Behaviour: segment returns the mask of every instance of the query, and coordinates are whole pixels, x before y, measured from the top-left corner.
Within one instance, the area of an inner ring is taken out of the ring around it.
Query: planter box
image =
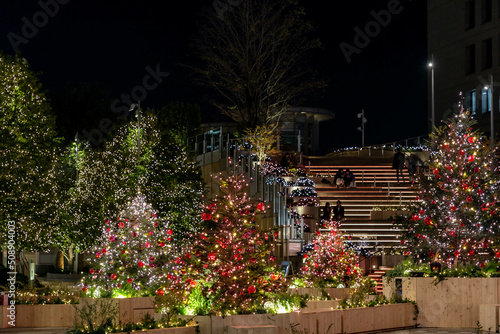
[[[277,334],[287,334],[291,333],[290,325],[299,324],[296,329],[303,332],[306,330],[310,333],[316,333],[316,326],[317,318],[315,312],[308,313],[302,312],[292,312],[284,314],[259,314],[237,315],[228,316],[224,317],[220,316],[195,316],[194,320],[198,323],[200,334],[215,334],[226,333],[230,327],[252,327],[271,326],[277,326]],[[193,316],[179,316],[185,319],[189,319]],[[340,332],[335,332],[335,334],[340,334]],[[340,321],[340,312],[339,319]]]
[[[480,318],[480,305],[485,304],[500,304],[500,278],[448,278],[434,286],[435,278],[402,277],[390,280],[384,279],[384,295],[389,298],[396,294],[398,294],[405,298],[416,301],[420,312],[418,320],[422,327],[476,328],[476,323]],[[399,284],[396,289],[396,282]]]
[[[150,330],[137,332],[138,333],[159,334],[196,334],[197,332],[196,333],[197,326],[186,326],[182,327],[165,328],[159,329],[152,329]],[[115,333],[118,334],[128,334],[124,332],[119,332],[121,333]]]
[[[288,334],[292,333],[290,325],[298,324],[295,328],[297,332],[308,333],[327,333],[331,334],[356,333],[379,330],[386,330],[409,327],[413,327],[417,324],[414,318],[414,305],[410,303],[400,304],[384,305],[373,307],[341,310],[307,309],[303,311],[284,314],[262,314],[236,315],[224,317],[220,316],[195,316],[194,319],[199,325],[200,334],[213,334],[226,333],[231,328],[240,328],[234,333],[249,333],[252,328],[256,334],[260,330],[264,333],[275,333],[273,327],[277,327],[277,334]],[[180,316],[185,319],[191,319],[193,316]]]
[[[309,310],[328,309],[335,309],[338,307],[339,301],[337,300],[313,300],[307,302],[307,307],[303,310],[305,311]]]
[[[99,299],[87,298],[80,298],[80,304],[59,304],[29,305],[17,304],[15,309],[16,311],[16,327],[69,327],[73,325],[76,312],[76,308],[82,307],[84,302],[93,303]],[[112,298],[113,302],[118,308],[118,315],[116,320],[123,323],[134,322],[139,322],[147,312],[153,316],[155,311],[154,308],[154,297],[139,297],[135,298]],[[8,313],[7,306],[1,306],[2,316],[1,328],[11,327],[8,324],[9,319],[7,317]]]
[[[313,298],[323,298],[323,293],[321,289],[311,288],[296,288],[292,289],[287,289],[290,294],[308,295]],[[350,288],[326,288],[324,290],[329,297],[329,298],[334,300],[337,299],[344,299],[350,297]]]
[[[15,307],[15,327],[71,327],[73,324],[75,313],[74,305],[66,304],[29,305],[17,304]],[[2,306],[2,323],[0,328],[8,328],[12,327],[7,323],[12,320],[7,317],[10,313],[6,306]]]
[[[357,308],[342,310],[343,322],[342,333],[357,333],[409,327],[414,327],[416,324],[416,320],[414,320],[414,305],[410,303],[406,303],[404,304],[400,304],[382,305],[373,307]]]

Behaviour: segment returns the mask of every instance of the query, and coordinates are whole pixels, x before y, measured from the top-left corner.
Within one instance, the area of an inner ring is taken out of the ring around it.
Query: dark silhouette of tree
[[[320,47],[319,39],[311,37],[313,28],[304,18],[305,14],[303,8],[294,0],[249,0],[236,3],[232,6],[221,8],[214,6],[202,13],[200,24],[201,29],[194,39],[193,45],[200,62],[193,66],[196,82],[216,91],[211,102],[227,115],[244,127],[254,128],[259,125],[276,123],[289,106],[302,103],[306,96],[325,86],[324,81],[317,79],[312,64],[307,60],[312,51]]]

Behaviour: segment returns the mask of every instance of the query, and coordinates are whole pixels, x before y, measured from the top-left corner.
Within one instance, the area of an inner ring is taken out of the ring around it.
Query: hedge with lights
[[[491,260],[499,261],[500,255],[500,245],[498,237],[500,232],[499,201],[500,175],[494,171],[497,162],[494,157],[494,150],[486,145],[483,135],[471,127],[476,123],[468,111],[462,111],[431,135],[429,146],[435,148],[431,155],[429,163],[429,172],[418,175],[419,186],[418,197],[409,207],[407,213],[396,217],[394,224],[402,230],[401,243],[406,249],[404,253],[424,262],[436,261],[455,267],[460,263],[469,263],[481,266]]]

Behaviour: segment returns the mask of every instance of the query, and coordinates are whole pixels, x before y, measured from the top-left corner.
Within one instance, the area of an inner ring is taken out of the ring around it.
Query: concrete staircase
[[[370,277],[374,282],[375,280],[376,284],[375,291],[378,293],[383,293],[383,276],[385,276],[386,272],[393,269],[394,268],[389,267],[381,266],[379,268],[375,270],[371,273],[366,276]]]
[[[406,204],[415,199],[416,193],[415,187],[409,181],[407,172],[404,178],[404,182],[397,183],[395,170],[391,168],[392,157],[383,163],[374,165],[364,161],[358,162],[354,161],[350,164],[345,163],[341,164],[317,165],[311,164],[307,171],[314,176],[313,179],[316,183],[316,188],[321,208],[328,202],[335,207],[337,199],[341,201],[345,211],[345,219],[341,224],[340,230],[350,237],[350,241],[365,249],[372,251],[381,251],[388,248],[396,248],[400,245],[397,239],[398,231],[394,229],[390,220],[371,219],[370,213],[375,206],[396,208]],[[324,178],[333,182],[333,177],[339,168],[348,168],[355,174],[355,188],[341,188],[320,182]]]

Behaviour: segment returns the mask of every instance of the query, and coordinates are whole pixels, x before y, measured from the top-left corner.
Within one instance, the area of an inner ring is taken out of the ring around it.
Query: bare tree
[[[316,79],[314,68],[308,61],[311,51],[320,47],[319,39],[311,37],[314,28],[305,19],[304,9],[294,0],[242,0],[232,6],[227,5],[221,9],[215,5],[201,14],[201,29],[193,44],[200,62],[194,68],[197,82],[210,88],[216,93],[211,102],[224,113],[246,128],[254,128],[259,125],[276,123],[289,106],[300,104],[306,96],[325,86],[324,80]]]

